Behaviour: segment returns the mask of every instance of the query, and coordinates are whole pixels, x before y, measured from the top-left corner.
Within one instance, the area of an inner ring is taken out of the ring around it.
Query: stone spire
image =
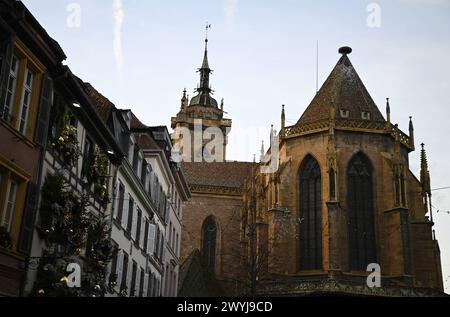
[[[412,148],[416,147],[415,146],[414,137],[414,128],[412,118],[412,116],[410,116],[409,119],[410,119],[409,124],[409,143]]]
[[[208,56],[208,43],[209,41],[206,35],[205,42],[205,47],[203,60],[201,68],[197,69],[200,74],[200,82],[196,90],[198,94],[191,99],[190,106],[207,106],[218,108],[218,104],[216,100],[210,96],[213,91],[210,86],[210,76],[212,72],[209,65]],[[207,30],[211,27],[207,26]]]
[[[186,87],[185,89],[184,87],[183,94],[181,101],[181,108],[182,110],[186,109],[188,105],[188,100]]]
[[[281,129],[283,130],[285,127],[285,122],[286,118],[285,113],[285,105],[282,105],[281,120]]]
[[[386,98],[386,107],[387,123],[389,127],[391,123],[391,112],[389,98]]]
[[[421,152],[421,166],[420,177],[420,181],[422,185],[422,192],[427,194],[431,194],[430,173],[429,175],[427,156],[424,143],[422,143],[421,146],[422,147]]]

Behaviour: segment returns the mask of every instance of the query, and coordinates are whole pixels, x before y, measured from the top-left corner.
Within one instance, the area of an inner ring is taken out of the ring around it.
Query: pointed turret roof
[[[203,61],[201,69],[210,70],[208,59],[208,50],[207,46],[208,42],[208,39],[206,39],[205,42],[205,49]]]
[[[348,119],[362,120],[362,113],[366,112],[370,113],[370,119],[363,119],[381,122],[385,122],[384,118],[359,77],[348,56],[352,50],[348,47],[342,47],[339,51],[342,55],[338,62],[327,79],[301,117],[296,125],[302,125],[325,119],[330,119],[330,107],[334,105],[338,119],[342,109],[345,114],[348,110]]]
[[[197,70],[200,74],[200,83],[196,90],[198,94],[192,98],[190,102],[190,106],[200,106],[213,107],[218,108],[218,103],[211,95],[213,91],[210,87],[209,79],[212,72],[209,65],[208,58],[208,39],[205,39],[205,49],[204,56],[201,68]]]

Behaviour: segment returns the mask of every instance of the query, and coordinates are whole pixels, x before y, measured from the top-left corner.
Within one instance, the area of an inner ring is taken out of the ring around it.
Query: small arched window
[[[209,268],[214,272],[215,268],[216,248],[217,230],[217,226],[213,218],[214,217],[209,216],[204,222],[202,232],[203,230],[202,254],[204,259]]]
[[[318,162],[309,154],[304,160],[300,168],[298,177],[299,181],[300,220],[299,222],[300,268],[301,270],[322,269],[322,220],[321,216],[322,208],[322,195],[321,172]]]

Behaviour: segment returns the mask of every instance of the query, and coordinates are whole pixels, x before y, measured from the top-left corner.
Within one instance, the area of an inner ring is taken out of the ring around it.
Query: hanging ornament
[[[69,281],[67,277],[65,276],[59,280],[61,281],[59,282],[66,284],[67,286],[68,281]]]

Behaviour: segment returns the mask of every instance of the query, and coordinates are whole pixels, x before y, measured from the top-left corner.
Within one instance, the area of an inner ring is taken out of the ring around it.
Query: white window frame
[[[8,232],[10,232],[12,224],[17,203],[17,193],[19,185],[16,181],[12,180],[8,181],[7,193],[3,209],[4,211],[1,224],[5,227]],[[7,214],[9,219],[8,224],[7,222],[6,224]],[[13,188],[13,194],[11,191],[12,186]]]
[[[12,118],[12,113],[14,105],[14,101],[16,93],[17,87],[17,82],[19,71],[20,63],[20,59],[16,55],[12,55],[11,64],[9,72],[6,94],[5,102],[2,117],[10,123]],[[7,101],[8,99],[8,94],[10,94],[10,100],[9,105]],[[16,68],[13,71],[13,65]]]
[[[350,110],[342,109],[340,111],[340,116],[343,118],[349,118],[349,111]]]
[[[18,120],[18,125],[19,131],[23,134],[25,134],[27,129],[29,115],[32,97],[35,74],[27,67],[25,71],[24,83],[23,84],[19,115]],[[28,99],[25,105],[25,94],[28,93]],[[31,76],[30,83],[27,82],[29,74]],[[25,110],[25,115],[24,113]]]
[[[361,115],[362,119],[366,120],[370,120],[371,118],[371,113],[368,111],[362,111]]]

